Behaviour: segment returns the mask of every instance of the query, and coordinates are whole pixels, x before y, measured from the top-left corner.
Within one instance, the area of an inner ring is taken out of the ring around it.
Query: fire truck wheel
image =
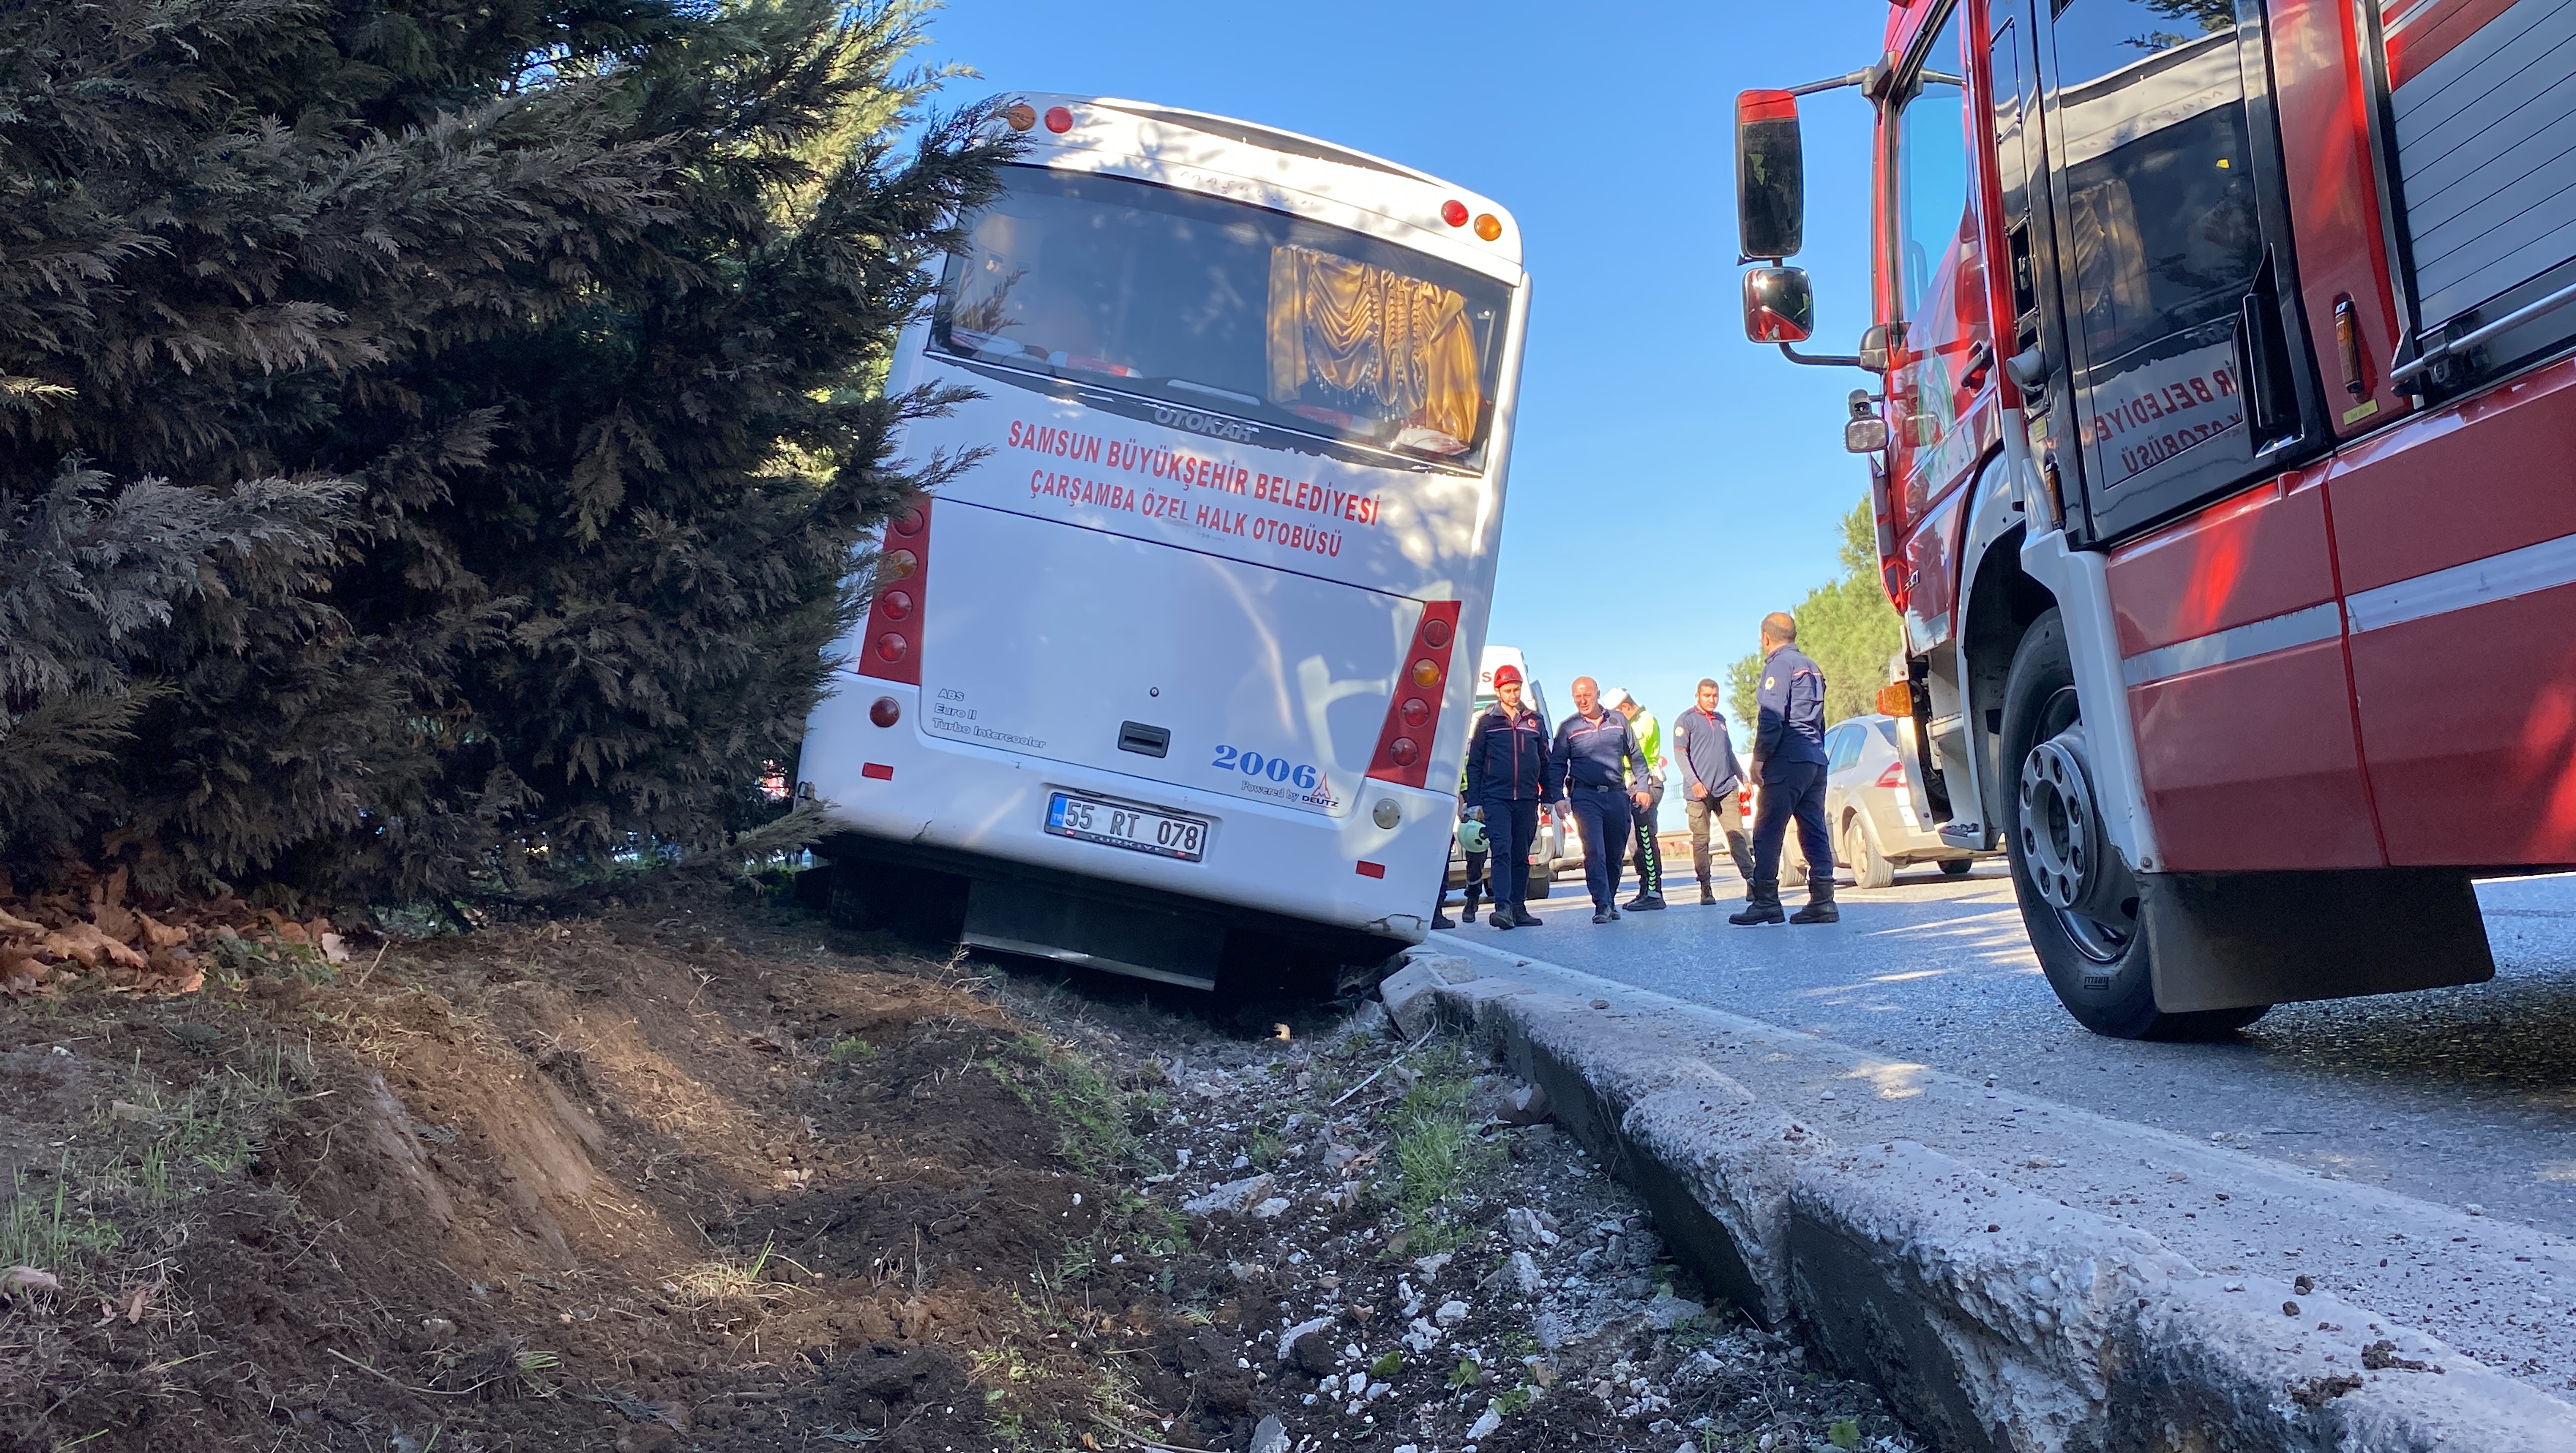
[[[1891,886],[1896,866],[1878,850],[1862,817],[1855,812],[1846,823],[1843,857],[1853,870],[1855,887],[1859,889],[1879,889]]]
[[[2121,1039],[2204,1039],[2241,1027],[2264,1013],[2263,1007],[2178,1014],[2160,1012],[2154,1002],[2148,942],[2138,914],[2138,885],[2102,834],[2078,699],[2061,617],[2053,609],[2036,620],[2015,652],[2007,678],[2001,742],[2007,800],[2003,825],[2016,894],[2031,942],[2054,992],[2079,1023],[2098,1034]]]

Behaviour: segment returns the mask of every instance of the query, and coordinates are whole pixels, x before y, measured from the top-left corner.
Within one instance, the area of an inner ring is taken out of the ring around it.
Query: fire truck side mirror
[[[1738,95],[1736,128],[1740,247],[1742,257],[1779,262],[1797,254],[1803,245],[1803,156],[1796,97],[1787,91],[1750,89]]]
[[[1808,276],[1802,268],[1776,265],[1754,268],[1745,275],[1743,308],[1746,335],[1752,342],[1788,344],[1806,341],[1811,336],[1813,324],[1813,300]]]
[[[1900,344],[1903,336],[1903,325],[1899,323],[1874,324],[1864,332],[1858,351],[1861,367],[1884,374],[1888,369],[1890,351]]]

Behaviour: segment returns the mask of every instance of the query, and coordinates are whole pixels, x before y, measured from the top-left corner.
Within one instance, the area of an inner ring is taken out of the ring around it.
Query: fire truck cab
[[[2480,982],[2495,971],[2471,878],[2576,862],[2576,0],[1906,0],[1891,10],[1884,54],[1847,76],[1738,97],[1738,183],[1748,335],[1802,362],[1862,368],[1845,447],[1869,456],[1884,584],[1904,618],[1908,672],[1881,704],[1914,720],[1929,814],[1958,848],[2007,847],[2022,915],[2053,989],[2087,1028],[2118,1037],[2193,1037],[2241,1027],[2274,1003]],[[1875,104],[1873,319],[1855,356],[1810,355],[1811,286],[1795,266],[1804,217],[1798,97],[1856,87]]]

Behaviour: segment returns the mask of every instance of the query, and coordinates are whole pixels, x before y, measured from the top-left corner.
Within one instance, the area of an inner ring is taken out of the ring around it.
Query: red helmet
[[[1514,665],[1504,664],[1495,670],[1492,678],[1494,686],[1498,688],[1506,684],[1521,684],[1523,680],[1522,672]]]

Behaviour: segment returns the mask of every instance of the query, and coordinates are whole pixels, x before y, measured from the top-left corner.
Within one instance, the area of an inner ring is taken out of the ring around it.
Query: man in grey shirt
[[[1739,800],[1743,774],[1732,745],[1725,717],[1717,711],[1719,685],[1705,677],[1698,683],[1694,707],[1681,713],[1674,725],[1674,755],[1681,764],[1686,786],[1686,812],[1702,905],[1716,903],[1711,886],[1710,821],[1714,815],[1739,874],[1750,884],[1754,867]]]

